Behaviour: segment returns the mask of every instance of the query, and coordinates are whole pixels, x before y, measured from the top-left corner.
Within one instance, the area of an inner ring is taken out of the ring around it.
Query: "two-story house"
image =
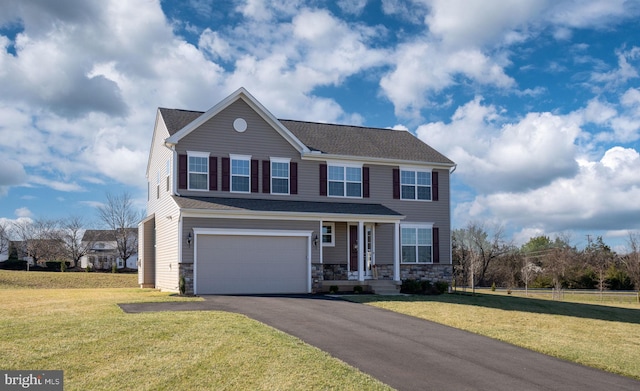
[[[111,270],[115,263],[117,269],[121,269],[125,268],[133,270],[137,269],[137,264],[138,260],[137,253],[137,243],[136,236],[138,231],[134,228],[128,228],[126,232],[129,239],[126,244],[120,244],[131,246],[123,252],[130,256],[124,262],[121,256],[121,252],[118,248],[117,235],[111,230],[86,230],[81,241],[81,246],[86,250],[86,254],[80,258],[80,264],[81,268],[90,268],[96,270]]]
[[[449,281],[451,277],[450,202],[449,178],[455,167],[454,163],[407,131],[392,130],[276,119],[265,107],[244,89],[241,88],[205,112],[158,108],[147,169],[148,187],[147,217],[139,224],[139,281],[141,286],[177,292],[181,278],[190,294],[304,293],[327,290],[333,285],[344,287],[359,285],[365,289],[380,281],[396,284],[407,278]]]

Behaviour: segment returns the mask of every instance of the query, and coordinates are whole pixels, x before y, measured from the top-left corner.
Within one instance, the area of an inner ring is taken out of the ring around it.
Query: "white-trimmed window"
[[[402,263],[433,263],[433,232],[432,225],[408,224],[403,224],[401,227],[401,259]]]
[[[271,171],[271,194],[290,194],[290,159],[286,158],[271,158],[270,160],[271,168],[270,173]]]
[[[331,247],[335,246],[335,223],[323,223],[322,226],[322,245],[327,247]]]
[[[209,153],[201,152],[195,152],[187,151],[188,159],[188,190],[208,190],[209,178],[209,169],[208,165],[209,161]]]
[[[362,198],[362,166],[346,165],[328,165],[328,196]]]
[[[239,192],[248,193],[250,192],[251,156],[239,155],[230,155],[231,163],[231,192]]]
[[[400,172],[401,199],[408,200],[423,200],[428,201],[432,200],[432,188],[431,177],[432,175],[430,171],[423,171],[412,169],[407,169],[403,168]]]

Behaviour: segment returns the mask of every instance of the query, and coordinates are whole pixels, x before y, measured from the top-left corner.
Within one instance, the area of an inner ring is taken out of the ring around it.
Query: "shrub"
[[[363,291],[363,287],[359,285],[355,285],[353,289],[354,293],[359,294],[357,293],[362,293]]]
[[[336,285],[331,285],[329,288],[329,292],[333,294],[337,293],[339,291],[339,287]]]
[[[179,291],[181,295],[185,295],[186,291],[186,281],[184,276],[182,274],[179,279]]]
[[[3,262],[0,262],[0,269],[11,270],[26,270],[27,268],[27,261],[22,260],[12,259],[11,258]]]
[[[448,288],[448,283],[444,281],[438,281],[433,284],[427,280],[423,280],[407,279],[402,281],[400,292],[408,294],[434,295],[441,294],[446,292]]]
[[[494,281],[491,286],[491,291],[495,292],[496,290],[496,285]]]
[[[435,287],[438,293],[439,294],[443,294],[447,292],[448,290],[449,284],[445,281],[438,281],[435,283]]]

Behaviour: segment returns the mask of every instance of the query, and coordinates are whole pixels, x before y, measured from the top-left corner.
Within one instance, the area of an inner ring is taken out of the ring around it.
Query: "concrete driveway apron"
[[[240,313],[294,336],[318,348],[399,390],[490,390],[494,391],[555,390],[640,390],[640,381],[564,361],[488,338],[435,323],[369,306],[332,298],[311,296],[205,296],[205,302],[128,304],[120,305],[127,312],[182,310],[219,310]]]

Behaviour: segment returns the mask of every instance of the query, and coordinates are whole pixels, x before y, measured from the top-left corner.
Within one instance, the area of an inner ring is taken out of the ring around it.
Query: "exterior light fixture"
[[[192,241],[192,236],[191,232],[189,232],[187,238],[187,242],[190,248],[190,245]]]

